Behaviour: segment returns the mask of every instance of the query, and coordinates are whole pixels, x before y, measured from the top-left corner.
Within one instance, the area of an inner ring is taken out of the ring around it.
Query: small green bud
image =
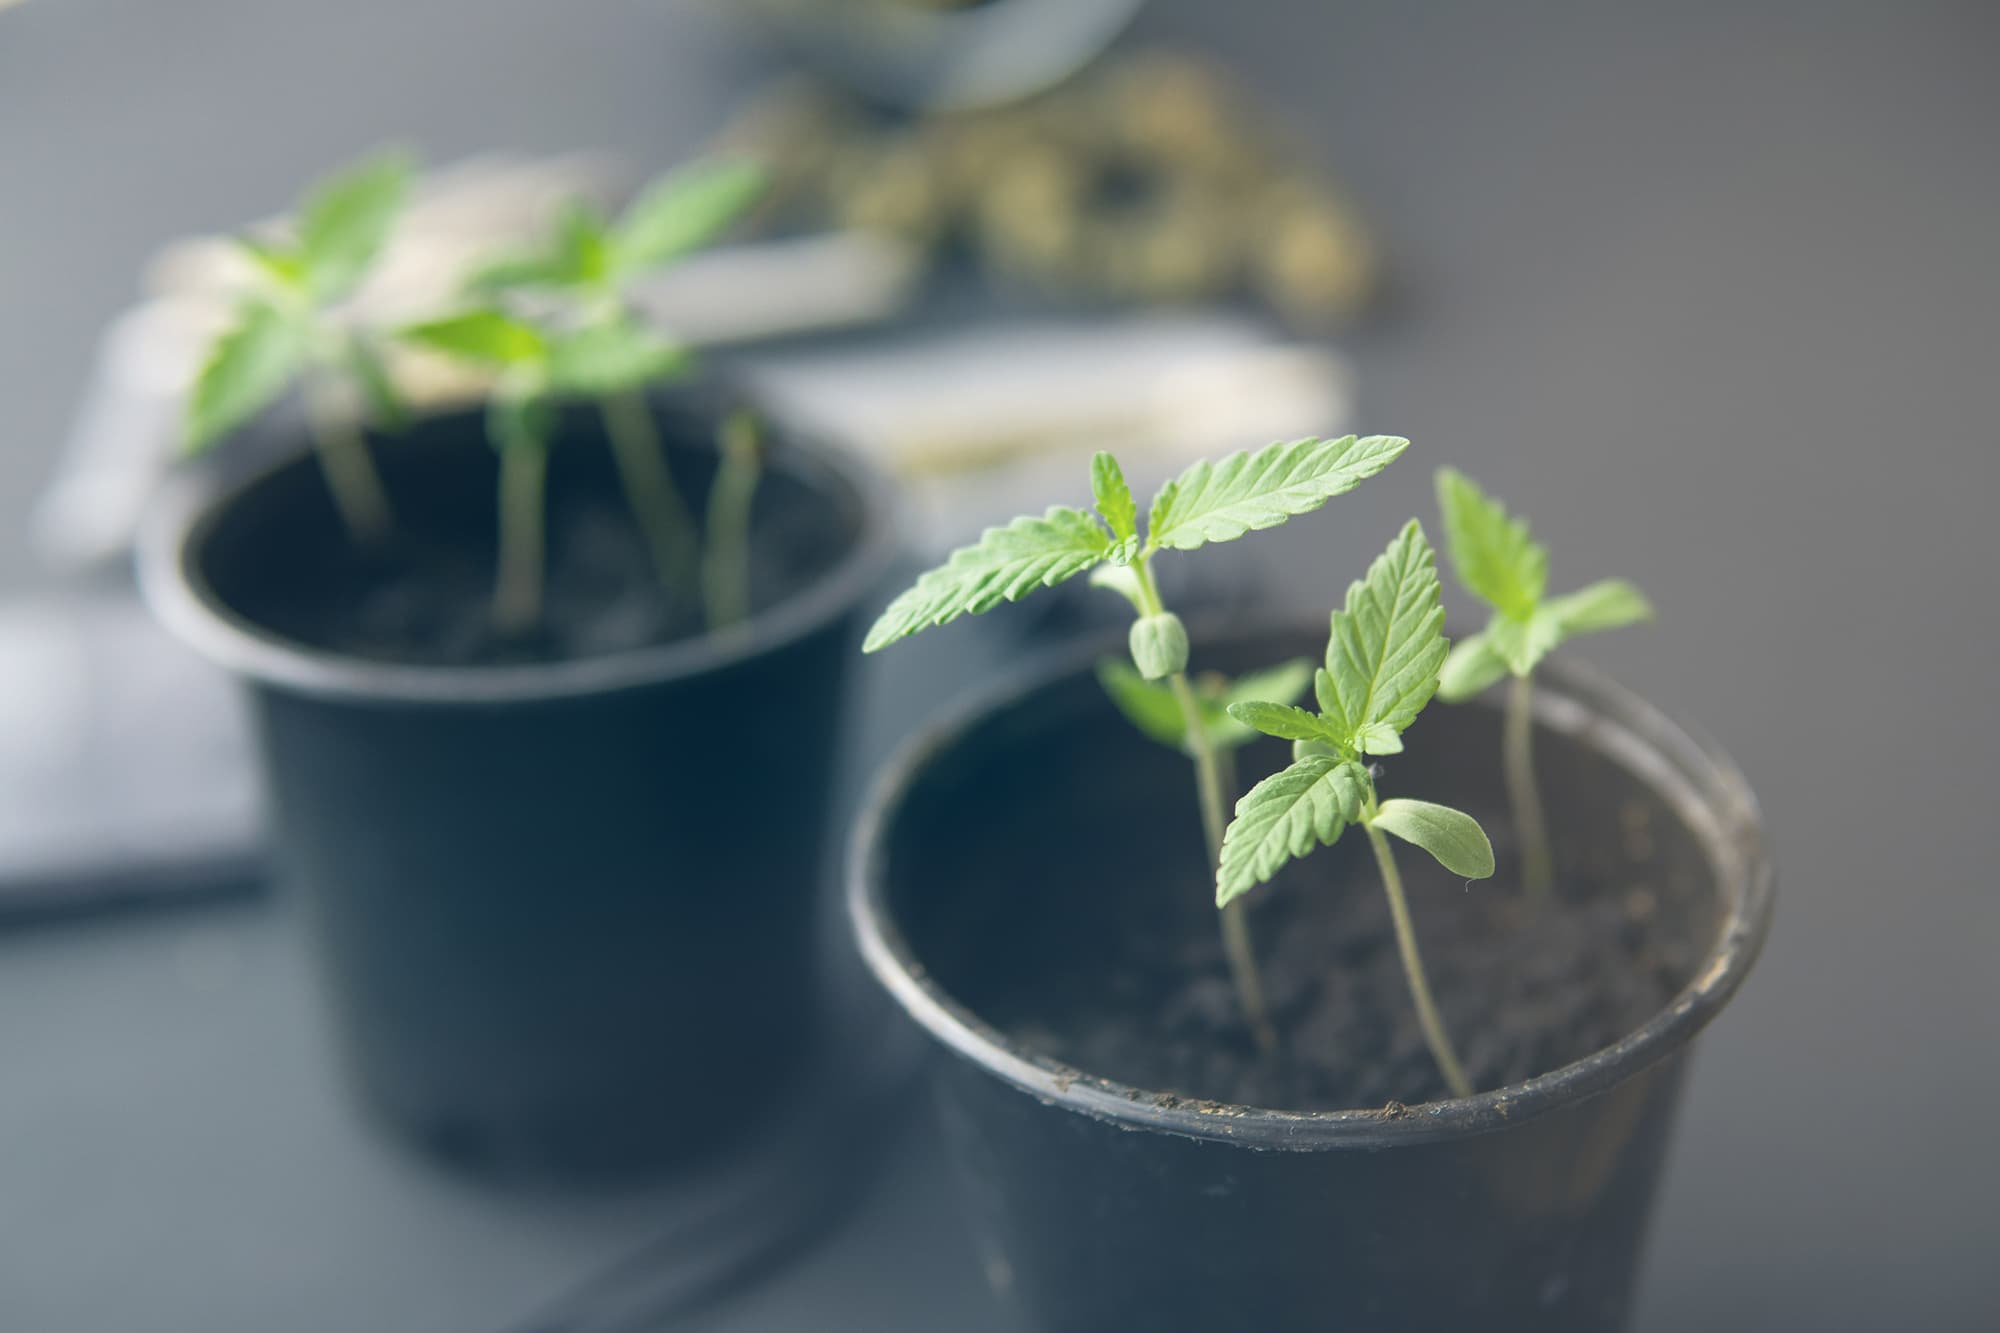
[[[1292,756],[1295,763],[1317,756],[1327,756],[1338,757],[1338,752],[1330,745],[1322,741],[1306,739],[1292,741]]]
[[[1146,680],[1158,680],[1185,670],[1189,654],[1189,644],[1185,628],[1178,616],[1170,612],[1140,617],[1132,625],[1129,636],[1129,646],[1135,664]]]

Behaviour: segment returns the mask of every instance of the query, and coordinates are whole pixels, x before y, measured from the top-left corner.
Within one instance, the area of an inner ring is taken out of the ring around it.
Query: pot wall
[[[816,1033],[815,925],[839,735],[860,620],[892,551],[886,497],[875,475],[840,453],[774,440],[754,540],[783,539],[811,557],[795,589],[729,632],[592,659],[486,668],[394,666],[342,657],[275,636],[246,611],[283,597],[332,520],[313,463],[299,458],[165,520],[146,554],[147,591],[170,624],[245,680],[261,745],[280,874],[301,896],[320,956],[333,1018],[365,1106],[398,1131],[453,1159],[509,1173],[591,1175],[698,1162],[759,1123],[797,1074]],[[434,529],[461,508],[472,545],[491,542],[492,459],[471,416],[442,419],[376,451],[394,504]],[[601,440],[558,442],[551,485],[610,485]],[[668,417],[677,472],[706,484],[705,432]]]
[[[1640,850],[1660,904],[1655,928],[1689,944],[1686,989],[1614,1046],[1527,1082],[1466,1099],[1406,1109],[1302,1112],[1219,1105],[1120,1084],[1053,1061],[988,1024],[1010,987],[1077,966],[1110,966],[1132,912],[1192,910],[1159,900],[1155,857],[1200,857],[1184,761],[1132,736],[1085,672],[1054,670],[998,693],[911,746],[878,786],[855,858],[849,901],[868,963],[910,1015],[954,1054],[937,1068],[936,1099],[991,1284],[1027,1327],[1064,1333],[1131,1327],[1157,1331],[1488,1328],[1601,1331],[1623,1326],[1694,1035],[1739,985],[1767,928],[1771,888],[1755,808],[1734,769],[1635,699],[1585,672],[1552,671],[1540,693],[1538,753],[1559,836],[1584,858],[1631,858]],[[1500,805],[1496,713],[1483,705],[1428,713],[1389,768],[1389,788],[1488,812]],[[1321,628],[1198,644],[1195,663],[1233,670],[1313,651]],[[1652,813],[1643,850],[1625,840],[1635,802]],[[1188,828],[1161,813],[1186,808]]]

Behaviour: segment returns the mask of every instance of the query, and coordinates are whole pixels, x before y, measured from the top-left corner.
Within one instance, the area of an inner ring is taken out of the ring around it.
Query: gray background
[[[1558,588],[1615,571],[1650,589],[1665,624],[1593,642],[1589,656],[1725,740],[1763,795],[1780,856],[1780,920],[1759,974],[1703,1045],[1641,1299],[1640,1328],[1989,1329],[2000,1323],[1992,1109],[2000,1097],[2000,909],[1983,852],[1992,815],[1995,436],[2000,296],[2000,10],[1988,5],[1508,6],[1201,4],[1158,4],[1137,35],[1197,43],[1237,67],[1309,150],[1343,171],[1390,239],[1401,289],[1394,317],[1354,339],[1366,427],[1411,435],[1430,461],[1454,458],[1531,511],[1552,548]],[[262,902],[0,935],[0,1327],[20,1331],[492,1329],[646,1232],[647,1202],[499,1199],[419,1169],[359,1133],[336,1098],[282,906]],[[321,166],[388,136],[414,139],[436,160],[475,148],[609,146],[664,163],[717,123],[736,68],[720,26],[672,5],[583,1],[32,0],[0,15],[0,390],[8,409],[0,491],[7,578],[28,582],[18,522],[68,419],[98,327],[132,296],[138,263],[166,235],[272,211]],[[982,1330],[990,1324],[926,1141],[919,1137],[843,1231],[712,1326],[747,1330]],[[1297,558],[1294,596],[1319,603],[1407,512],[1429,511],[1426,473],[1413,465],[1370,484],[1375,508],[1271,537],[1266,554]]]

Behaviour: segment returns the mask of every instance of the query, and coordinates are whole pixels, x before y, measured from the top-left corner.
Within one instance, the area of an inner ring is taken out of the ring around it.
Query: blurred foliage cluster
[[[925,247],[938,261],[967,261],[998,285],[1052,299],[1175,302],[1245,297],[1263,302],[1293,325],[1320,331],[1348,322],[1363,308],[1375,285],[1376,253],[1365,230],[1333,184],[1290,153],[1208,64],[1181,55],[1143,54],[1103,63],[1060,87],[1011,105],[894,117],[824,85],[791,81],[760,96],[725,134],[727,146],[753,153],[774,170],[776,212],[791,225],[855,227],[890,234]]]

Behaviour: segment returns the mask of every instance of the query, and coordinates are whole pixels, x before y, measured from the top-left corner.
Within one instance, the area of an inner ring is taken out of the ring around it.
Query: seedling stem
[[[390,506],[361,428],[354,416],[326,402],[324,389],[307,391],[308,426],[313,438],[315,454],[342,524],[357,547],[369,550],[379,549],[386,541],[391,527]]]
[[[1525,894],[1530,904],[1538,908],[1549,902],[1553,894],[1553,874],[1549,840],[1533,764],[1533,684],[1531,672],[1511,678],[1503,722],[1504,773],[1518,839]]]
[[[635,388],[608,394],[601,399],[601,409],[624,491],[650,555],[657,577],[670,591],[693,600],[699,548],[691,515],[665,464],[664,452],[642,391]]]
[[[744,410],[726,416],[719,433],[717,470],[708,495],[706,531],[708,545],[701,572],[706,615],[711,629],[720,629],[743,621],[749,615],[749,546],[753,504],[763,465],[755,416]]]
[[[494,624],[504,633],[518,635],[533,629],[541,615],[544,574],[544,496],[548,449],[542,442],[515,441],[500,450],[499,497],[499,561],[493,605]]]
[[[1187,738],[1187,748],[1193,760],[1209,872],[1212,878],[1219,867],[1230,793],[1225,789],[1217,754],[1186,672],[1171,673],[1167,682],[1181,710]],[[1276,1036],[1268,1015],[1243,902],[1239,900],[1225,905],[1218,914],[1226,958],[1241,1009],[1260,1050],[1268,1055],[1276,1051]],[[1162,615],[1166,610],[1150,568],[1150,556],[1141,556],[1132,563],[1146,615]]]
[[[1422,962],[1399,872],[1388,840],[1374,825],[1372,807],[1362,822],[1380,872],[1391,911],[1400,957],[1422,1031],[1435,1061],[1454,1097],[1467,1098],[1474,1093],[1438,1013]]]

